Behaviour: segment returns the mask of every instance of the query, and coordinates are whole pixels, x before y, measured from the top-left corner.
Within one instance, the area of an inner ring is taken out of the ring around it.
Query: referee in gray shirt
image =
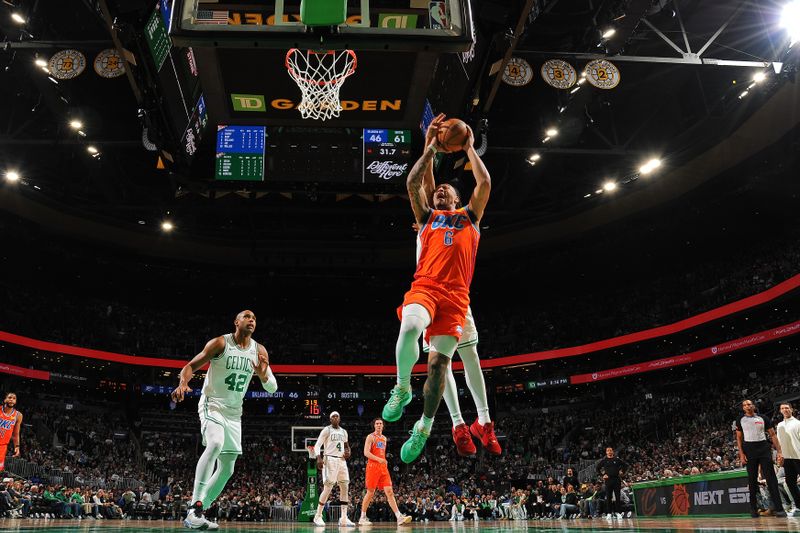
[[[775,430],[770,419],[756,414],[755,405],[751,400],[744,400],[741,405],[745,415],[736,420],[736,434],[740,461],[747,468],[750,497],[751,516],[756,517],[760,516],[757,507],[758,475],[760,466],[762,475],[766,479],[771,501],[771,509],[761,514],[765,516],[772,516],[785,517],[772,458],[771,440],[778,453],[778,463],[782,462],[782,452]]]

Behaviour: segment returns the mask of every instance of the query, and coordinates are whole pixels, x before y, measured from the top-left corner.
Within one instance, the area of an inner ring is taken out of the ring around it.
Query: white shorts
[[[242,433],[241,428],[241,420],[240,416],[233,416],[215,404],[201,399],[198,408],[198,412],[201,424],[201,434],[203,438],[203,445],[206,446],[206,433],[210,425],[214,424],[221,427],[224,435],[224,443],[220,453],[236,454],[241,455],[242,451],[241,437]]]
[[[346,460],[342,458],[331,456],[324,456],[324,464],[322,474],[323,484],[333,484],[350,481],[348,468]]]
[[[456,350],[469,346],[478,344],[478,334],[474,319],[472,315],[471,307],[468,307],[466,313],[465,322],[463,326],[463,331],[458,344]],[[423,331],[423,349],[424,353],[429,353],[430,349],[429,343],[425,341],[425,335]]]

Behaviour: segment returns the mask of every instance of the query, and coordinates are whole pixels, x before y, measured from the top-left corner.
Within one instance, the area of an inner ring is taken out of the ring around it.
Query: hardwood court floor
[[[592,531],[615,532],[638,532],[645,531],[659,533],[701,531],[710,533],[758,531],[783,531],[800,532],[800,518],[764,518],[754,519],[747,517],[709,518],[636,518],[610,521],[602,519],[597,520],[541,521],[501,521],[416,523],[398,528],[394,523],[379,523],[366,527],[349,528],[350,531],[367,531],[374,533],[405,531],[418,531],[468,533],[486,532],[507,533],[528,531],[543,532],[583,532]],[[100,533],[135,532],[152,533],[170,531],[186,531],[178,521],[148,521],[130,520],[100,521],[88,520],[0,519],[0,533],[45,531],[49,533]],[[308,524],[280,522],[256,523],[222,522],[219,532],[239,533],[263,532],[320,533],[327,531],[340,531],[334,523],[324,528],[318,528]]]

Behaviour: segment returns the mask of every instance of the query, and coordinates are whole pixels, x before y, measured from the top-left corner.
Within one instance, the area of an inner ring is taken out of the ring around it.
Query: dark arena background
[[[800,422],[791,416],[800,399],[800,0],[1,0],[0,13],[0,531],[316,530],[569,531],[800,531]],[[443,262],[442,276],[466,269],[460,283],[425,277],[439,307],[420,306],[434,329],[452,312],[462,343],[449,364],[445,347],[457,333],[435,334],[433,355],[423,352],[415,315],[398,321],[398,309],[414,279],[417,236],[420,267],[467,253],[466,266]],[[463,120],[473,131],[463,150],[445,152],[437,136],[440,113]],[[378,490],[362,517],[368,472],[376,473],[383,453],[399,510],[391,510],[391,493]],[[417,220],[411,205],[454,211],[454,191],[470,209]],[[337,420],[347,432],[349,486],[341,482]],[[475,332],[463,313],[474,251],[463,244],[481,235],[469,296]],[[436,403],[450,363],[456,383],[443,394],[462,409]],[[451,188],[418,189],[426,167]],[[385,448],[372,424],[383,416]],[[408,392],[404,381],[417,349]]]

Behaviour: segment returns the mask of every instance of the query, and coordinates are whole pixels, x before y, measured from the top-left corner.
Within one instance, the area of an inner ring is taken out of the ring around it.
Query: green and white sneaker
[[[414,426],[414,430],[410,432],[411,436],[403,445],[401,448],[401,460],[405,463],[410,463],[417,459],[423,450],[430,435],[429,433],[425,431],[420,422],[417,422]]]
[[[394,422],[400,419],[403,413],[404,407],[412,401],[412,394],[411,390],[404,390],[397,384],[391,391],[390,399],[387,402],[382,411],[382,418],[387,422]]]

